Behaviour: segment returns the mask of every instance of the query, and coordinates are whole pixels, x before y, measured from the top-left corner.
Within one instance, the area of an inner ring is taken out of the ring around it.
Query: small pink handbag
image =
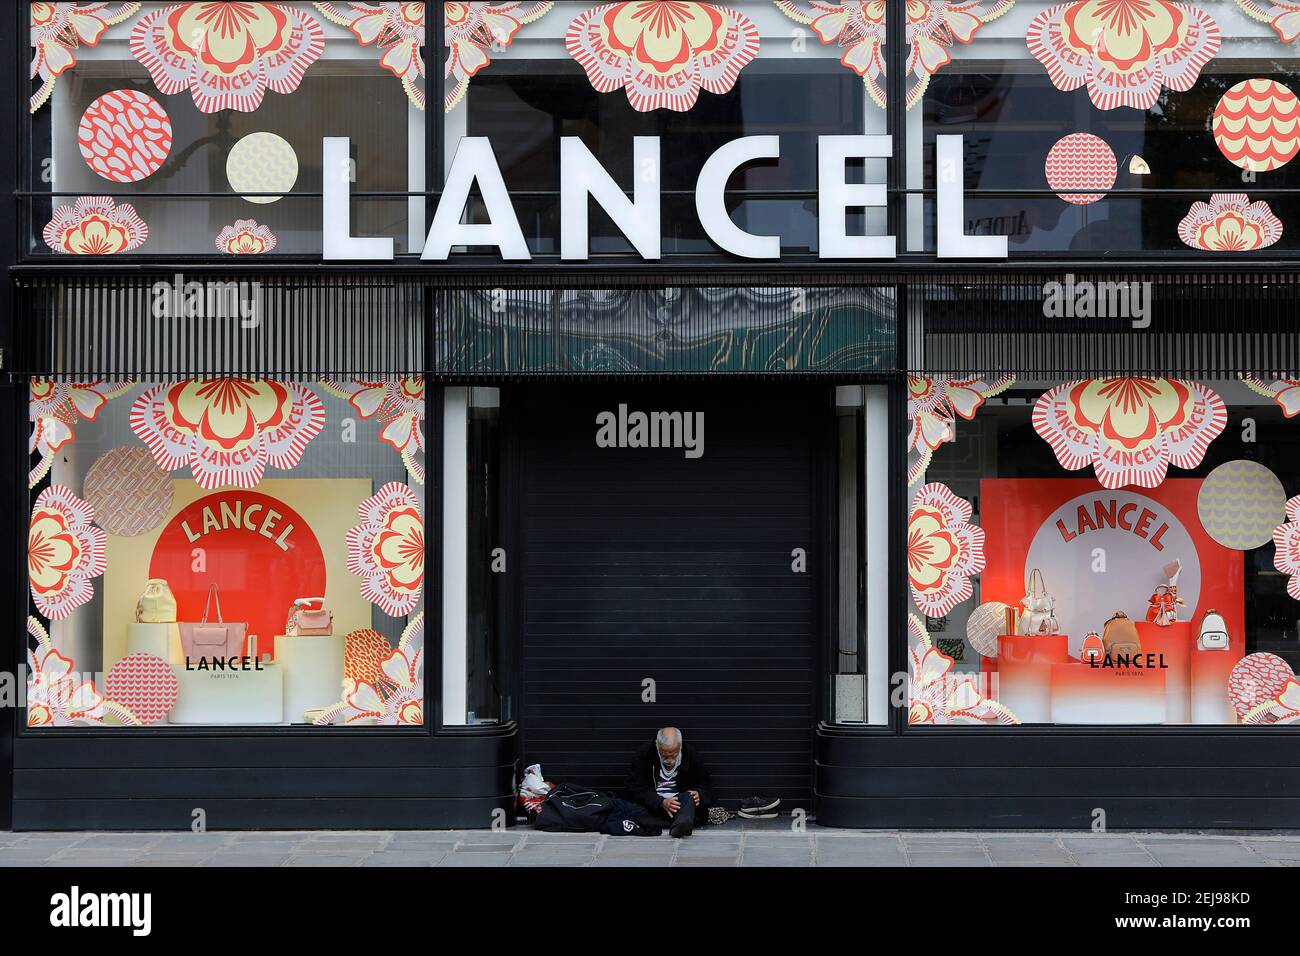
[[[332,636],[332,613],[325,606],[323,597],[295,599],[289,613],[285,632],[286,636]],[[314,608],[308,606],[313,604],[319,605]]]
[[[214,583],[210,586],[201,622],[180,622],[181,642],[186,660],[213,660],[242,656],[245,636],[248,626],[246,622],[224,622],[220,606],[218,585]],[[216,622],[209,622],[209,615],[213,602],[216,606]]]

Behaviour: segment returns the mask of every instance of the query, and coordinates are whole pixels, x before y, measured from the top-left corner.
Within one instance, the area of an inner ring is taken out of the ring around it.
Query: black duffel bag
[[[607,818],[614,808],[614,800],[611,795],[585,787],[568,784],[559,784],[553,788],[542,803],[535,820],[535,827],[539,830],[557,832],[600,832]]]

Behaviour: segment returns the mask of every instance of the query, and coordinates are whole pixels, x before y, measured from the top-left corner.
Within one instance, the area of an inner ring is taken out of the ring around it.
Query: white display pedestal
[[[182,664],[184,660],[178,623],[145,623],[133,622],[128,625],[127,633],[126,654],[143,653],[158,657],[173,664]]]
[[[206,670],[188,669],[183,665],[172,665],[178,680],[177,700],[168,717],[169,724],[229,726],[281,724],[283,716],[283,668],[270,662],[259,665],[261,669],[220,669]]]
[[[345,635],[322,635],[296,636],[276,635],[275,640],[275,659],[284,671],[283,719],[284,723],[306,723],[305,713],[310,710],[327,707],[341,700],[344,673]]]

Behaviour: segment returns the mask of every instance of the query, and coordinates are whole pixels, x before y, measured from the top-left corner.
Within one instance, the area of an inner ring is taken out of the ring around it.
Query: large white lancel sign
[[[595,200],[645,261],[661,259],[659,137],[634,137],[634,164],[639,173],[629,198],[578,137],[562,137],[560,185],[561,259],[582,261],[589,257],[588,200]],[[518,261],[532,258],[491,145],[485,137],[465,137],[458,146],[422,252],[422,260],[445,261],[455,248],[495,246],[504,260]],[[851,236],[846,231],[848,211],[886,206],[887,194],[884,184],[846,182],[848,160],[888,158],[893,153],[890,135],[832,135],[818,137],[818,198],[819,258],[832,260],[887,259],[896,257],[895,236]],[[723,251],[744,259],[775,260],[781,256],[781,236],[752,234],[737,227],[726,209],[725,190],[730,177],[748,161],[779,159],[778,136],[750,136],[725,143],[704,162],[694,191],[698,218],[710,240]],[[964,187],[962,135],[936,136],[936,254],[941,258],[1006,258],[1008,240],[1003,236],[969,236],[964,234]],[[384,260],[394,258],[393,239],[352,237],[350,222],[350,140],[342,137],[323,138],[323,253],[326,260]],[[465,207],[477,183],[488,222],[463,222]]]

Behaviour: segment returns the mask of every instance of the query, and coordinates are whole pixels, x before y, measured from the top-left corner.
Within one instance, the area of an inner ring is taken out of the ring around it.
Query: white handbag
[[[1216,610],[1210,609],[1202,616],[1197,643],[1197,649],[1204,651],[1228,651],[1230,642],[1225,620]]]
[[[1025,609],[1019,618],[1018,633],[1026,636],[1059,634],[1060,626],[1055,614],[1055,601],[1047,591],[1042,573],[1039,569],[1033,568],[1030,573],[1026,596],[1020,600]]]

